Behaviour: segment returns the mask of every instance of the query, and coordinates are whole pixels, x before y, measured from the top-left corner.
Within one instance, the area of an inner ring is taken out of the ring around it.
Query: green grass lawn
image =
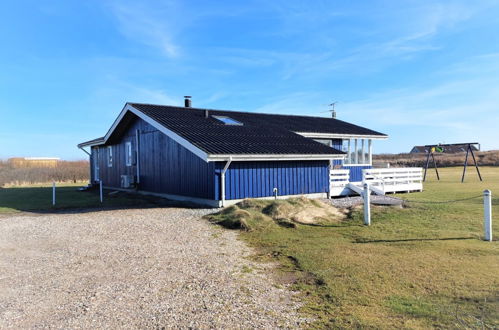
[[[278,279],[289,283],[302,292],[305,303],[302,312],[316,316],[317,322],[312,326],[323,327],[416,328],[440,327],[447,328],[490,328],[499,327],[499,200],[496,196],[493,201],[495,242],[483,242],[483,200],[477,199],[447,204],[411,203],[408,208],[372,207],[372,225],[368,227],[362,225],[362,209],[354,211],[350,217],[336,224],[321,227],[317,226],[297,225],[295,229],[279,226],[261,226],[251,231],[242,232],[241,237],[259,250],[257,258],[264,260],[272,259],[281,262]],[[484,181],[480,183],[474,172],[470,170],[465,183],[460,183],[461,168],[440,169],[442,181],[437,182],[433,171],[429,176],[422,193],[400,194],[401,198],[418,201],[444,201],[481,195],[484,189],[491,189],[499,198],[499,168],[482,168]]]
[[[52,206],[52,187],[45,185],[39,185],[16,187],[0,188],[0,213],[12,213],[24,211],[41,211],[45,212],[75,209],[98,208],[135,207],[149,207],[166,203],[165,200],[153,197],[121,193],[109,195],[110,191],[104,190],[104,200],[101,204],[98,190],[80,192],[77,188],[86,185],[81,183],[67,183],[63,184],[58,184],[56,188],[56,205]]]

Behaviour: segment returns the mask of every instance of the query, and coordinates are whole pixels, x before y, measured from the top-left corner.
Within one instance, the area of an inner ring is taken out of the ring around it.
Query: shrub
[[[17,168],[12,166],[8,162],[0,161],[0,187],[7,185],[22,185],[44,183],[55,181],[56,182],[66,182],[89,181],[89,165],[88,161],[59,161],[56,167],[51,168],[45,167],[25,167]]]

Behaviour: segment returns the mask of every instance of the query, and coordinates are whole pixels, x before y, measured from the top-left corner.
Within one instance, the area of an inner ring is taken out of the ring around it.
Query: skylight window
[[[226,116],[212,116],[216,119],[222,122],[227,125],[243,125],[242,123],[231,118]]]

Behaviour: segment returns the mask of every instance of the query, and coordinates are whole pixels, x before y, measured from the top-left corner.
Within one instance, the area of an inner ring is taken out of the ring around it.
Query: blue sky
[[[390,134],[390,140],[374,143],[375,152],[404,152],[416,144],[480,141],[484,149],[499,149],[499,1],[247,1],[56,1],[19,1],[0,2],[0,158],[15,156],[55,156],[67,159],[86,158],[75,144],[104,135],[126,101],[181,105],[184,95],[193,95],[193,106],[249,111],[327,116],[327,104],[337,100],[338,118]]]

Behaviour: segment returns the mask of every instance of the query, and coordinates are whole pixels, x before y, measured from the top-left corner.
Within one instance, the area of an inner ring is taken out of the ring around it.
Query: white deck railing
[[[378,187],[386,193],[389,192],[418,191],[423,191],[423,168],[386,168],[384,169],[363,169],[363,182],[367,182],[374,186]]]
[[[350,181],[350,169],[334,169],[330,171],[330,196],[338,196],[345,195],[348,191],[347,186]]]
[[[362,170],[362,182],[350,182],[350,170],[346,169],[336,169],[330,170],[330,192],[331,196],[347,195],[352,193],[353,185],[357,185],[360,189],[365,181],[369,183],[375,193],[382,194],[396,192],[423,191],[423,168],[385,168],[383,169],[366,169]]]

